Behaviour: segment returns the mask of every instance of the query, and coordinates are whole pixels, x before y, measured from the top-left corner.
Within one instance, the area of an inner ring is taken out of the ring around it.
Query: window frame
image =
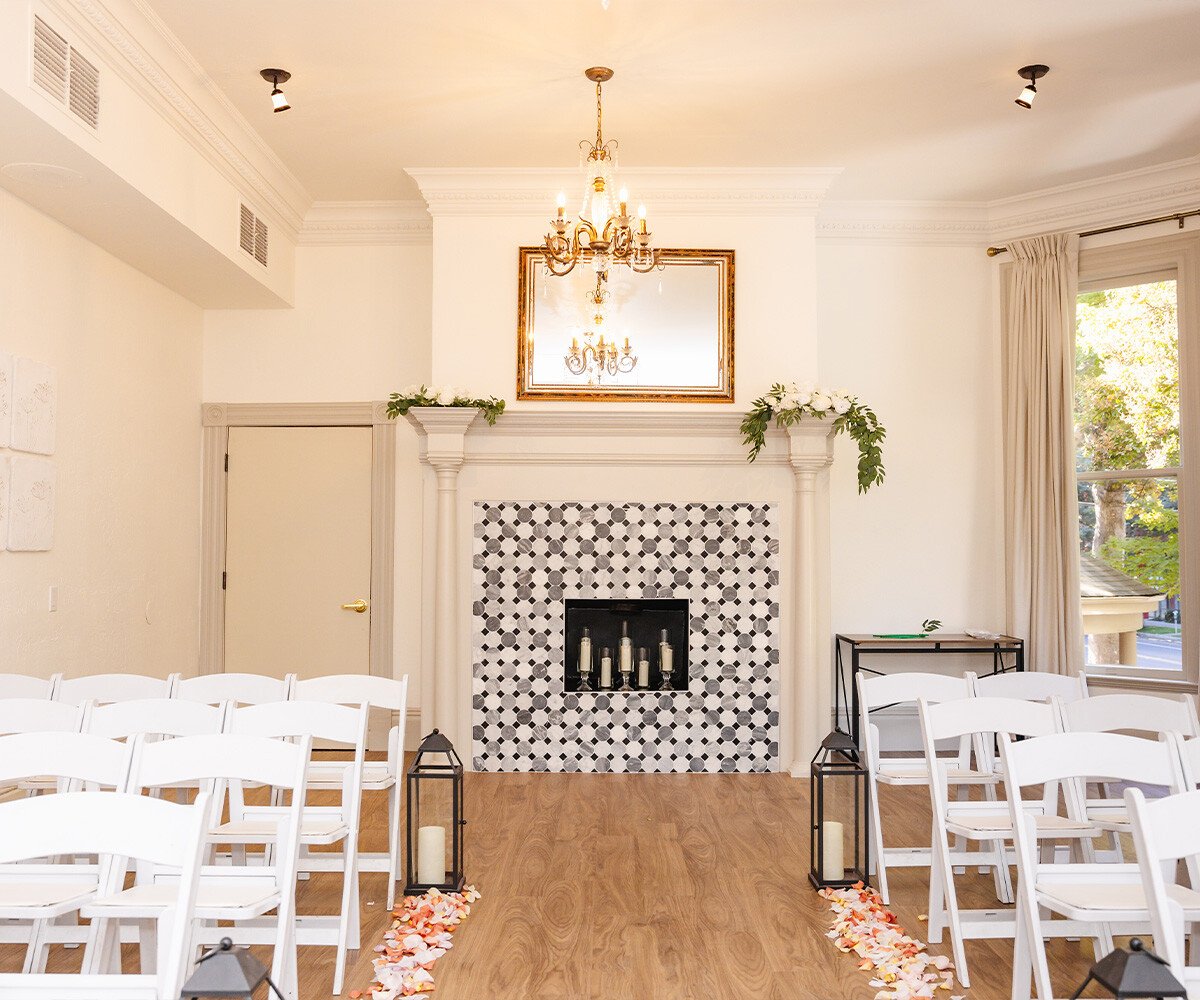
[[[1195,691],[1200,670],[1200,546],[1192,544],[1194,534],[1200,538],[1200,232],[1191,232],[1079,250],[1078,292],[1172,278],[1176,283],[1180,388],[1180,466],[1171,469],[1105,470],[1095,473],[1073,473],[1077,484],[1100,478],[1119,480],[1176,477],[1179,499],[1179,544],[1181,584],[1182,672],[1116,665],[1086,665],[1085,674],[1102,686]]]

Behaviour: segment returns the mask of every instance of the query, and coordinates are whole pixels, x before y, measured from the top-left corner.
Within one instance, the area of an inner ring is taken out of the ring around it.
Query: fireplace
[[[472,763],[480,771],[693,772],[776,771],[779,751],[779,586],[777,510],[772,503],[653,503],[477,501],[473,508]],[[647,647],[652,674],[648,689],[621,691],[616,659],[612,687],[598,690],[600,650],[618,645],[624,621],[634,648]],[[586,691],[578,671],[578,648],[583,626],[592,630],[594,671]],[[665,627],[675,660],[671,690],[660,690],[658,641]]]
[[[623,694],[646,690],[688,691],[688,601],[675,599],[607,599],[591,600],[567,599],[564,603],[565,636],[563,670],[563,692],[612,691]],[[621,672],[623,639],[628,639],[629,682],[625,685]],[[606,650],[608,654],[607,671],[604,662]],[[664,660],[670,671],[664,673]]]

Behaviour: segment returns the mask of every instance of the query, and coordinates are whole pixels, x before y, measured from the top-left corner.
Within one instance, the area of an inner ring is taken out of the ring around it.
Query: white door
[[[370,427],[234,427],[229,430],[227,489],[227,536],[225,588],[225,671],[282,675],[293,672],[303,677],[332,673],[369,672],[370,629],[372,436]]]

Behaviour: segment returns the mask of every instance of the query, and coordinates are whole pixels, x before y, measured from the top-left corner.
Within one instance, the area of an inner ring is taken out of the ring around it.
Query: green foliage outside
[[[1175,281],[1160,281],[1081,294],[1078,298],[1075,395],[1077,468],[1081,471],[1178,467],[1180,454],[1178,333]],[[1178,494],[1175,479],[1081,483],[1081,502],[1089,492],[1094,507],[1081,518],[1081,545],[1111,565],[1172,597],[1179,593]]]

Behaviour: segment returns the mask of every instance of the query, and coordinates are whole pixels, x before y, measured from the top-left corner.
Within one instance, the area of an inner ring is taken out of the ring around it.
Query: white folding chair
[[[1200,965],[1187,963],[1184,942],[1186,909],[1196,910],[1197,894],[1194,889],[1177,884],[1178,861],[1186,861],[1189,871],[1195,871],[1200,850],[1200,791],[1193,790],[1148,802],[1139,788],[1129,788],[1124,794],[1131,821],[1136,856],[1148,909],[1156,951],[1167,963],[1176,979],[1188,989],[1190,998],[1200,996]],[[1199,962],[1193,938],[1192,962]]]
[[[169,904],[158,916],[160,948],[154,973],[98,975],[94,974],[0,974],[0,1000],[178,1000],[191,965],[189,944],[193,931],[193,910],[210,801],[202,794],[192,807],[124,793],[74,792],[0,803],[0,882],[28,883],[31,871],[44,867],[40,864],[28,865],[20,863],[47,856],[99,855],[98,892],[124,883],[129,859],[178,868],[181,874]],[[78,906],[87,893],[72,901]],[[66,877],[76,875],[72,865]]]
[[[924,698],[931,703],[962,700],[974,696],[970,679],[930,673],[907,672],[871,677],[860,673],[857,678],[860,710],[860,734],[868,770],[872,859],[875,865],[877,886],[884,903],[889,902],[887,867],[929,867],[932,859],[931,847],[885,847],[878,792],[879,785],[902,786],[926,786],[931,781],[928,768],[923,758],[886,758],[881,755],[879,729],[871,720],[871,712]],[[965,786],[973,784],[996,785],[995,774],[971,768],[971,740],[965,739],[961,742],[958,757],[947,769],[948,780],[960,794]],[[989,793],[994,797],[994,786]]]
[[[296,920],[296,938],[298,945],[332,945],[337,949],[332,993],[340,994],[344,980],[347,949],[359,949],[361,928],[357,849],[360,825],[362,777],[369,709],[366,703],[355,707],[296,700],[286,702],[236,708],[229,713],[227,731],[236,734],[282,739],[305,737],[335,743],[352,750],[352,759],[344,762],[340,801],[336,806],[305,806],[301,823],[299,872],[342,871],[343,887],[339,917],[299,915]],[[230,821],[214,829],[214,840],[235,844],[262,843],[270,824],[262,818],[283,807],[245,807],[239,802],[240,788],[230,786]],[[307,849],[312,846],[329,846],[341,844],[341,853],[325,852],[310,854]]]
[[[1028,997],[1031,972],[1039,1000],[1051,1000],[1053,995],[1043,939],[1056,936],[1092,937],[1097,959],[1112,949],[1112,934],[1140,933],[1148,926],[1149,916],[1137,864],[1038,861],[1035,818],[1029,815],[1020,790],[1054,781],[1062,784],[1067,816],[1079,822],[1087,819],[1086,803],[1080,790],[1088,779],[1149,783],[1180,790],[1183,780],[1175,741],[1157,742],[1121,734],[1067,732],[1015,742],[1002,732],[999,739],[1017,863],[1017,920],[1012,987],[1013,998]],[[1189,901],[1188,919],[1200,919],[1200,893]]]
[[[0,868],[0,918],[7,922],[0,930],[0,940],[27,942],[24,972],[43,972],[50,943],[83,943],[87,931],[76,924],[51,925],[55,921],[76,911],[81,903],[96,891],[99,876],[95,864],[70,863],[68,859],[14,868]],[[131,747],[93,735],[59,731],[42,731],[0,736],[0,784],[19,784],[36,777],[67,795],[81,789],[85,784],[120,789],[126,784],[130,763]]]
[[[1007,698],[983,697],[932,705],[920,698],[918,706],[926,759],[936,778],[930,783],[932,807],[934,860],[930,876],[927,934],[930,943],[940,943],[943,931],[949,927],[958,979],[965,988],[970,986],[964,939],[1015,937],[1015,913],[1009,909],[959,910],[954,879],[954,865],[981,864],[993,869],[1000,902],[1013,902],[1006,843],[1012,837],[1012,823],[1006,806],[995,801],[950,800],[945,766],[937,755],[938,742],[970,737],[984,748],[975,755],[982,761],[990,761],[992,740],[1000,732],[1027,737],[1044,736],[1059,731],[1058,705]],[[1037,837],[1044,840],[1090,838],[1097,832],[1094,826],[1057,815],[1057,785],[1050,784],[1040,802],[1026,802],[1025,807],[1035,818]],[[989,845],[987,853],[952,851],[949,836]]]
[[[227,702],[237,705],[255,705],[292,700],[295,674],[286,674],[283,678],[251,673],[218,673],[178,679],[173,694],[175,698],[214,705]]]
[[[24,733],[79,733],[85,724],[86,709],[85,705],[71,705],[39,698],[0,698],[0,735]],[[21,780],[17,786],[31,796],[40,792],[56,790],[58,782],[54,777],[31,776]],[[13,787],[0,780],[0,789],[11,792]]]
[[[400,854],[402,798],[399,792],[402,779],[408,684],[407,675],[397,679],[357,674],[344,674],[297,680],[293,696],[299,700],[349,705],[368,704],[371,709],[386,711],[396,719],[389,729],[386,762],[369,761],[364,764],[363,791],[386,791],[388,795],[388,851],[384,854],[360,851],[358,868],[365,872],[388,872],[387,908],[394,907],[397,880],[400,876]],[[337,789],[341,787],[343,764],[318,763],[309,768],[310,787],[316,789]]]
[[[298,996],[294,929],[296,873],[305,784],[311,741],[305,736],[294,743],[276,739],[224,734],[188,736],[153,743],[139,742],[126,790],[139,792],[200,782],[211,802],[209,830],[220,825],[225,788],[231,783],[252,782],[291,792],[292,803],[283,810],[267,808],[258,817],[253,807],[243,807],[242,819],[262,819],[266,841],[271,847],[269,864],[236,866],[207,864],[202,868],[196,899],[199,944],[214,944],[229,933],[217,921],[235,922],[239,943],[273,945],[272,979],[291,1000]],[[156,917],[172,898],[179,870],[155,868],[140,885],[93,900],[81,912],[98,924],[96,954],[111,953],[113,945],[108,936],[116,934],[121,920],[143,922]],[[140,939],[143,952],[153,954],[153,940]],[[274,909],[276,917],[266,917]]]
[[[62,675],[56,673],[47,678],[11,673],[1,673],[0,678],[0,699],[14,698],[33,699],[53,699],[55,689]]]
[[[103,704],[127,700],[171,697],[178,674],[171,674],[164,678],[135,674],[108,673],[61,679],[55,692],[55,700],[73,704],[81,704],[87,701]]]
[[[1100,695],[1062,706],[1063,730],[1070,732],[1124,732],[1160,738],[1169,733],[1178,733],[1189,739],[1200,735],[1195,703],[1190,696],[1180,695],[1176,697],[1129,694]],[[1102,796],[1087,799],[1088,816],[1109,835],[1110,849],[1096,854],[1098,860],[1123,861],[1123,854],[1119,834],[1132,832],[1121,791],[1101,783]]]
[[[1033,671],[1006,671],[980,676],[972,674],[976,697],[1019,699],[1023,701],[1047,702],[1053,697],[1064,703],[1072,702],[1089,697],[1086,679],[1083,675],[1064,675]]]

